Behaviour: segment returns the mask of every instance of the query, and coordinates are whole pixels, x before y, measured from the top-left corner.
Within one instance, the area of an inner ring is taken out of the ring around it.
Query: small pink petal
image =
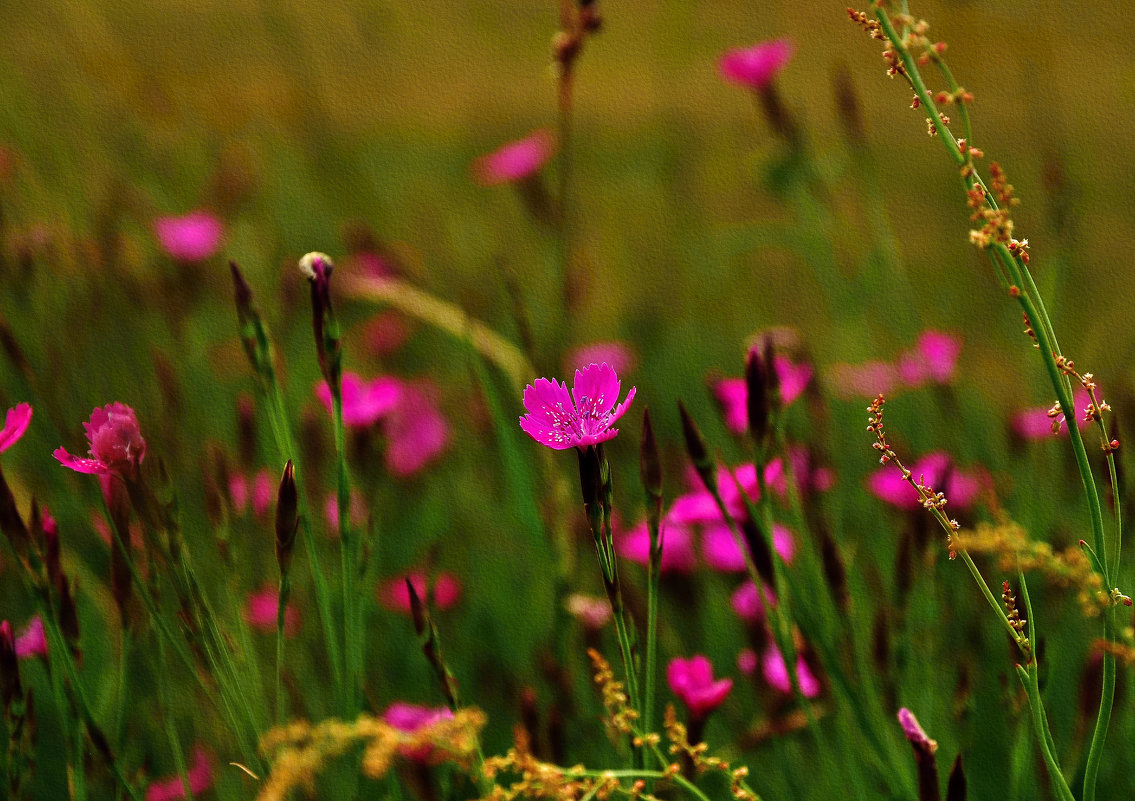
[[[805,362],[795,363],[785,356],[777,354],[772,359],[779,383],[782,405],[787,406],[794,402],[806,389],[811,380],[814,371],[811,365]]]
[[[765,616],[764,602],[756,585],[751,581],[746,581],[731,595],[731,605],[735,613],[743,620],[754,623],[764,620]],[[763,593],[774,606],[776,602],[775,596],[769,588],[763,587]]]
[[[674,572],[689,573],[695,569],[697,561],[689,528],[680,524],[662,522],[662,554],[660,568],[661,572]],[[648,564],[650,543],[648,525],[643,521],[616,538],[616,550],[621,557],[644,565]]]
[[[69,468],[77,472],[87,474],[106,474],[111,471],[105,464],[96,459],[83,458],[73,456],[62,447],[60,447],[53,451],[53,456],[64,466]]]
[[[256,475],[253,482],[251,503],[253,512],[256,517],[262,518],[266,517],[273,506],[278,489],[277,483],[271,471],[267,468],[262,468]]]
[[[772,81],[775,76],[791,59],[794,50],[792,42],[786,39],[758,43],[748,48],[728,50],[719,62],[719,68],[723,77],[728,81],[755,89],[763,89]]]
[[[793,692],[791,682],[783,655],[774,644],[770,644],[762,658],[762,674],[769,685],[782,693],[789,694]],[[811,671],[803,657],[799,657],[796,666],[797,678],[800,684],[803,695],[808,698],[814,697],[820,693],[820,684]]]
[[[387,376],[381,376],[369,381],[350,371],[344,371],[341,382],[342,408],[344,424],[353,427],[366,427],[372,425],[392,411],[402,399],[402,384],[398,379]],[[325,381],[320,381],[316,386],[316,394],[330,414],[333,410],[331,392]]]
[[[7,411],[4,425],[0,432],[0,452],[4,451],[13,445],[23,436],[31,421],[33,410],[29,403],[22,402]]]
[[[928,378],[938,384],[946,384],[953,380],[956,368],[956,362],[962,348],[962,339],[954,334],[930,330],[923,333],[916,344],[917,351],[923,360]]]
[[[688,708],[692,716],[703,717],[721,705],[732,688],[732,679],[726,678],[714,681],[712,673],[712,666],[707,657],[698,654],[688,659],[673,658],[667,666],[667,680],[671,690]]]
[[[195,796],[204,793],[213,785],[213,771],[211,757],[203,747],[199,745],[194,749],[192,762],[186,774],[191,791]],[[175,775],[170,777],[153,781],[146,790],[146,801],[179,801],[186,798],[185,788],[181,776]]]
[[[556,151],[556,138],[549,129],[539,129],[525,138],[505,145],[493,153],[478,158],[473,165],[473,176],[483,187],[522,180],[533,175],[541,169]]]
[[[450,447],[451,435],[449,423],[438,408],[434,397],[436,392],[430,385],[417,382],[406,384],[402,390],[400,400],[390,413],[386,422],[387,449],[384,458],[387,469],[396,476],[405,477],[415,474],[436,461]]]
[[[179,217],[173,216],[157,218],[153,223],[154,231],[163,250],[174,259],[185,262],[195,262],[207,259],[218,249],[223,233],[223,224],[217,217],[207,211],[197,211]]]
[[[565,366],[570,372],[573,365],[595,363],[599,364],[607,363],[616,374],[628,372],[634,369],[637,360],[630,346],[621,342],[611,341],[609,342],[595,342],[577,347],[568,352],[564,360]]]
[[[744,649],[737,655],[737,666],[739,671],[746,676],[750,676],[754,674],[758,665],[758,661],[756,653],[751,649]]]
[[[242,473],[234,473],[230,475],[228,488],[230,502],[234,512],[239,515],[243,514],[248,505],[250,498],[250,489],[247,477]]]
[[[38,656],[47,656],[48,647],[43,622],[39,615],[35,615],[23,631],[15,639],[15,652],[18,658],[23,659]]]

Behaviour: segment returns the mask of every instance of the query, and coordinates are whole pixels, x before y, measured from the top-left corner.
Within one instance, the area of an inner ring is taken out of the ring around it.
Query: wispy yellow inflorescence
[[[261,751],[272,759],[272,767],[261,788],[257,801],[283,801],[293,789],[299,788],[314,791],[316,777],[330,761],[361,745],[363,749],[361,768],[364,775],[370,778],[380,778],[388,772],[399,754],[428,755],[431,761],[455,763],[464,770],[471,770],[477,750],[480,732],[486,722],[485,714],[477,708],[465,708],[457,711],[452,718],[439,720],[411,732],[404,732],[375,717],[363,713],[353,723],[332,718],[315,725],[302,721],[295,721],[267,732],[261,742]]]

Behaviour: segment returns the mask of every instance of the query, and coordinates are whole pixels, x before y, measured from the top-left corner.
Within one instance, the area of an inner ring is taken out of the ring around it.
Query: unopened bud
[[[710,492],[715,491],[717,486],[713,463],[710,457],[706,443],[700,431],[682,402],[678,400],[678,405],[686,449],[700,478]]]
[[[662,492],[662,475],[657,443],[648,408],[644,408],[643,429],[640,451],[640,475],[645,492],[652,501],[661,502]]]
[[[285,466],[281,480],[278,488],[275,521],[276,554],[281,574],[287,574],[290,565],[298,527],[298,493],[295,479],[293,462],[289,459]]]

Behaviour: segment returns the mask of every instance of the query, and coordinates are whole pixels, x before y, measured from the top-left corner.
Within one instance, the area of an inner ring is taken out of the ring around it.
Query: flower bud
[[[293,462],[289,459],[285,466],[278,490],[275,519],[276,554],[281,574],[286,574],[289,568],[298,528],[298,493],[295,479]]]

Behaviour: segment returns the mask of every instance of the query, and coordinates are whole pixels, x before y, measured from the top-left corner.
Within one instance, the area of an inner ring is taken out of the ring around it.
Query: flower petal
[[[22,402],[7,411],[4,427],[0,431],[0,452],[5,451],[22,437],[31,421],[33,410],[29,403]]]

